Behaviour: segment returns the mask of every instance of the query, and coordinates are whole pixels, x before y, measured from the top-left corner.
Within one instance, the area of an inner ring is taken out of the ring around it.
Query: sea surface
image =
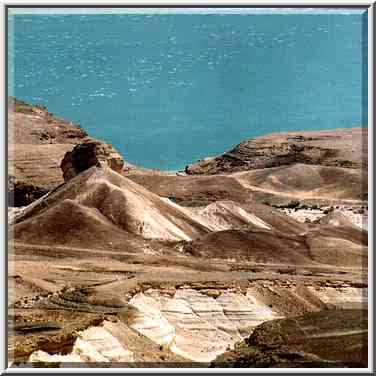
[[[345,14],[326,12],[317,13],[197,14],[54,14],[17,14],[9,16],[8,94],[30,103],[45,105],[54,114],[80,124],[90,135],[110,142],[129,162],[146,167],[167,170],[183,169],[187,164],[203,157],[220,154],[245,139],[273,132],[297,130],[315,130],[367,126],[367,15],[346,10]]]

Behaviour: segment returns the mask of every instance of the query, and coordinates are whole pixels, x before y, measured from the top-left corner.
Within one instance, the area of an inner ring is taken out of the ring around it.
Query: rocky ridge
[[[367,168],[367,128],[356,128],[343,130],[307,132],[292,132],[260,137],[242,142],[229,151],[217,157],[207,158],[187,166],[185,170],[187,174],[212,174],[229,173],[250,170],[292,165],[298,163],[302,164],[332,166],[350,168]]]

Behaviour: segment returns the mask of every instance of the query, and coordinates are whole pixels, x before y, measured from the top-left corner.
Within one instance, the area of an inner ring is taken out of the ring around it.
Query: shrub
[[[286,208],[290,208],[292,209],[296,208],[300,206],[300,202],[295,200],[293,200],[289,202],[286,206]]]

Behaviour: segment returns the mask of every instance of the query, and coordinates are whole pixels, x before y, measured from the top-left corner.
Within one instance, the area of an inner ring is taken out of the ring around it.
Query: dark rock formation
[[[296,135],[292,133],[271,135],[244,141],[228,152],[213,158],[207,158],[187,166],[186,174],[210,174],[227,173],[288,165],[299,163],[354,168],[367,168],[367,150],[365,150],[367,137],[367,129],[358,128],[344,130],[313,132],[305,132]]]
[[[310,313],[299,317],[270,321],[259,325],[250,336],[233,350],[221,355],[212,363],[210,367],[320,367],[367,367],[368,345],[367,334],[367,310],[338,310]]]
[[[14,207],[19,207],[26,206],[46,194],[48,190],[42,188],[34,185],[34,184],[18,180],[13,177],[8,178],[8,202],[9,206]]]
[[[124,161],[120,154],[110,145],[100,141],[91,139],[85,141],[82,143],[75,146],[72,151],[65,154],[60,166],[63,172],[64,181],[68,181],[80,173],[95,165],[108,165],[113,170],[119,173],[122,173]]]

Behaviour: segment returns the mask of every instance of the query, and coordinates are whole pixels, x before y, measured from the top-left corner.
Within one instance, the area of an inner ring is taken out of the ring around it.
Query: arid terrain
[[[368,367],[367,290],[368,241],[367,128],[276,134],[245,141],[222,155],[192,163],[181,172],[167,173],[131,165],[109,145],[89,137],[82,129],[67,121],[56,118],[45,109],[9,99],[9,137],[8,284],[9,360],[16,367]]]

